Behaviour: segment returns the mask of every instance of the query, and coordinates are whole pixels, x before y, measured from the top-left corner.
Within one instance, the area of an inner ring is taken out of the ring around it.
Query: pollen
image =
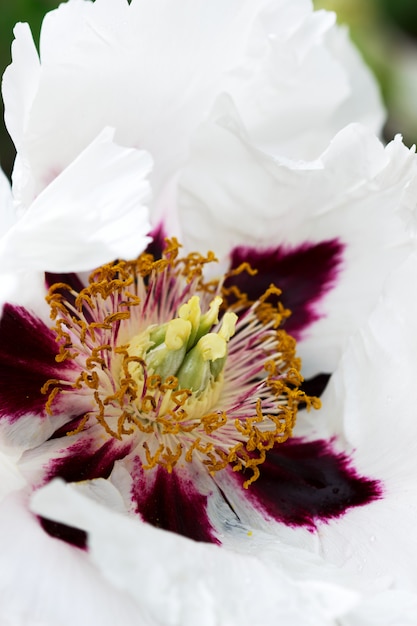
[[[167,241],[162,258],[156,260],[146,252],[134,261],[120,261],[102,266],[91,274],[88,285],[78,293],[65,283],[55,283],[47,296],[59,349],[56,359],[63,367],[62,379],[47,380],[41,391],[47,396],[45,411],[52,415],[70,405],[85,406],[85,411],[75,428],[68,429],[67,436],[82,437],[84,433],[130,443],[146,471],[161,465],[170,473],[176,466],[186,463],[199,463],[212,475],[230,466],[233,470],[245,472],[245,488],[258,478],[267,451],[291,437],[299,403],[318,408],[319,400],[306,396],[299,388],[302,381],[299,359],[295,356],[295,342],[279,325],[290,313],[276,301],[280,291],[272,284],[259,300],[251,303],[244,294],[224,289],[224,280],[204,282],[205,264],[216,262],[213,252],[204,257],[196,252],[181,258],[179,243],[175,239]],[[245,264],[239,271],[254,271]]]

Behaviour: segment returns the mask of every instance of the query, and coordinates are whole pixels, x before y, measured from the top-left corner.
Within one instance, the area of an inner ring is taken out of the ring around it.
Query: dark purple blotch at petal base
[[[55,273],[45,272],[45,285],[48,290],[53,284],[59,283],[63,283],[67,285],[76,292],[80,292],[85,286],[82,282],[79,277],[76,273]]]
[[[77,429],[80,425],[83,419],[85,414],[82,414],[69,419],[65,424],[56,429],[48,439],[48,441],[51,440],[56,439],[67,436],[67,434]]]
[[[109,440],[97,449],[92,440],[85,439],[68,446],[65,450],[65,457],[51,460],[46,467],[45,483],[57,477],[61,478],[67,482],[76,482],[98,478],[108,478],[114,466],[115,461],[125,457],[130,451],[130,444],[124,446],[114,440]],[[45,531],[51,536],[82,549],[87,549],[87,533],[80,529],[40,517],[40,522]],[[68,440],[64,435],[63,440],[66,444]]]
[[[76,273],[58,273],[60,274],[46,272],[45,275],[45,285],[47,289],[58,283],[62,283],[68,286],[72,290],[78,294],[86,287]],[[75,306],[76,297],[71,291],[66,288],[60,288],[55,290],[55,293],[60,293],[70,305]],[[90,312],[84,308],[83,313],[84,318],[89,322],[93,321]]]
[[[87,550],[87,533],[83,530],[61,523],[53,521],[43,517],[39,516],[39,520],[42,527],[50,536],[61,540],[83,550]]]
[[[304,330],[321,317],[319,305],[325,294],[335,286],[342,265],[344,245],[336,238],[318,243],[305,243],[297,247],[280,246],[263,250],[242,246],[235,248],[231,254],[231,268],[237,268],[242,262],[248,262],[258,272],[254,277],[245,272],[226,280],[226,286],[235,285],[253,301],[259,298],[272,283],[282,290],[281,300],[286,308],[290,309],[292,313],[285,323],[285,330],[297,339],[301,338]]]
[[[49,378],[61,378],[63,367],[58,365],[55,360],[58,350],[54,334],[41,320],[30,313],[22,307],[5,304],[0,322],[0,416],[7,417],[11,423],[30,412],[41,416],[44,412],[44,407],[48,396],[41,393],[41,388]],[[66,365],[66,370],[71,366]]]
[[[197,541],[204,542],[219,543],[213,532],[207,513],[207,497],[196,490],[191,481],[183,477],[180,470],[174,470],[170,474],[163,468],[159,467],[148,474],[148,470],[142,470],[139,466],[133,473],[132,499],[135,504],[137,511],[146,522],[156,527],[173,532]]]
[[[305,379],[302,383],[301,388],[304,393],[309,396],[313,396],[320,397],[323,393],[327,385],[330,378],[330,374],[324,374],[322,373],[308,379]],[[303,408],[305,404],[301,403],[299,405],[299,409]]]
[[[382,496],[382,488],[380,482],[359,476],[352,467],[347,457],[343,454],[334,452],[329,442],[322,440],[303,442],[299,440],[289,440],[283,444],[279,444],[272,450],[267,453],[267,459],[260,467],[260,477],[245,490],[248,498],[258,505],[270,516],[278,521],[293,527],[304,526],[311,530],[315,529],[318,522],[323,522],[342,516],[349,508],[366,505]],[[246,478],[245,474],[237,473],[236,477],[241,483]]]
[[[167,235],[163,226],[162,222],[157,226],[156,226],[150,234],[152,241],[148,245],[146,252],[153,255],[155,259],[161,259],[163,251],[165,247],[165,239]]]
[[[65,456],[61,458],[52,459],[49,463],[46,469],[46,482],[58,477],[67,482],[76,482],[98,478],[108,478],[113,468],[115,461],[123,458],[130,452],[131,444],[122,445],[117,441],[113,439],[109,440],[98,448],[94,441],[87,439],[87,434],[86,437],[71,445],[68,442],[68,438],[62,438],[67,445],[65,447]]]

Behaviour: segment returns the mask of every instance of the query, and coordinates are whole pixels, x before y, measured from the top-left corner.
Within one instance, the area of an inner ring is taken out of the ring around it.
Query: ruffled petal
[[[298,527],[294,518],[292,528],[284,528],[284,524],[270,524],[255,505],[250,506],[235,492],[234,508],[245,527],[258,529],[275,537],[270,542],[256,547],[260,556],[273,549],[274,542],[284,541],[288,545],[300,546],[322,556],[342,571],[353,574],[359,582],[379,578],[394,588],[417,591],[415,564],[417,556],[414,542],[410,539],[415,535],[414,519],[417,506],[415,487],[417,464],[415,449],[415,410],[409,397],[417,374],[415,355],[417,348],[415,321],[417,314],[415,292],[410,286],[416,284],[417,256],[415,252],[397,269],[387,283],[383,297],[364,329],[353,338],[322,399],[323,407],[315,416],[300,412],[295,432],[309,439],[312,452],[316,449],[318,437],[331,441],[332,453],[349,460],[349,465],[360,478],[360,490],[376,487],[370,481],[377,481],[378,492],[361,506],[345,509],[344,514],[317,524],[314,533]],[[281,471],[275,491],[270,483],[269,499],[274,501],[276,519],[279,508],[288,504],[288,500],[282,501],[282,493],[291,486],[291,479]],[[317,477],[316,469],[320,467],[320,455],[313,454],[311,469],[303,474],[314,490]],[[325,507],[330,507],[339,494],[330,494],[329,500],[324,499]],[[306,503],[306,515],[313,516],[314,503]],[[302,479],[304,460],[296,467]],[[230,499],[229,486],[219,483]],[[254,497],[262,505],[262,500],[254,489]],[[287,458],[280,467],[288,470]],[[303,499],[303,488],[301,484],[300,497],[299,504]],[[224,542],[234,545],[232,536]],[[329,477],[328,467],[325,472],[325,480]],[[260,483],[261,492],[265,487]]]
[[[132,258],[145,249],[149,238],[147,234],[150,229],[147,210],[144,205],[149,199],[149,184],[146,179],[152,163],[146,153],[119,147],[112,142],[113,131],[107,129],[61,174],[39,195],[29,208],[9,231],[0,243],[0,256],[3,268],[11,270],[34,269],[58,272],[87,270],[118,257]]]
[[[191,541],[153,528],[118,512],[118,494],[108,481],[97,481],[93,486],[65,486],[53,483],[36,493],[32,501],[33,509],[54,519],[88,529],[89,543],[88,555],[108,580],[117,588],[127,590],[134,598],[140,614],[148,611],[159,626],[193,626],[196,622],[211,626],[222,623],[229,626],[250,623],[274,626],[278,623],[294,626],[333,626],[337,623],[343,626],[413,626],[417,602],[417,594],[389,588],[386,580],[359,580],[355,575],[348,577],[334,567],[304,551],[263,539],[246,536],[249,554],[245,554],[235,545],[230,550]],[[140,580],[142,585],[132,585],[133,580]]]
[[[30,110],[30,119],[25,128],[25,150],[35,182],[35,193],[39,193],[53,172],[62,171],[105,126],[116,127],[116,140],[125,146],[144,147],[158,159],[158,170],[153,181],[155,185],[171,173],[185,157],[189,134],[201,119],[222,78],[222,72],[243,54],[244,43],[257,8],[234,0],[212,2],[209,6],[200,0],[193,3],[183,0],[174,7],[165,0],[150,2],[110,2],[102,0],[94,3],[71,1],[48,13],[43,21],[40,44],[41,68],[38,88],[35,97],[26,98],[25,108]],[[27,58],[17,54],[8,72],[7,86],[19,82]],[[6,107],[13,109],[15,93],[7,88]],[[19,41],[16,51],[25,45],[21,29],[15,33]]]
[[[279,146],[283,153],[295,158],[311,158],[319,155],[335,132],[353,119],[367,123],[373,130],[380,128],[383,113],[375,82],[358,61],[344,33],[340,32],[331,13],[312,11],[311,3],[304,0],[253,3],[249,0],[213,0],[209,6],[201,0],[179,0],[174,8],[168,0],[121,2],[97,1],[93,3],[72,0],[47,14],[42,25],[40,44],[41,65],[26,24],[16,28],[12,64],[7,70],[4,91],[9,132],[15,140],[19,154],[15,193],[28,204],[50,181],[52,176],[66,168],[106,125],[116,128],[116,139],[120,144],[148,149],[158,164],[151,180],[157,195],[186,159],[190,135],[206,115],[216,96],[224,91],[232,94],[256,143]]]
[[[306,422],[311,435],[338,436],[338,447],[351,452],[351,459],[358,471],[382,481],[384,489],[383,497],[367,506],[352,510],[341,519],[322,528],[315,547],[330,561],[348,570],[369,576],[385,575],[404,588],[417,589],[415,562],[417,558],[416,545],[412,539],[415,535],[417,458],[415,450],[416,430],[415,410],[412,395],[417,374],[416,363],[417,337],[416,328],[417,302],[414,289],[417,279],[417,253],[413,254],[393,275],[386,287],[383,298],[364,329],[352,341],[325,393],[320,419]]]
[[[5,105],[5,120],[8,130],[14,141],[17,150],[21,150],[23,146],[23,138],[28,122],[31,107],[39,85],[40,71],[40,61],[29,26],[25,23],[17,23],[14,29],[14,40],[12,46],[12,56],[13,64],[7,68],[4,74],[2,84],[2,93]]]
[[[349,85],[349,94],[338,108],[334,112],[332,119],[334,134],[352,121],[357,121],[363,124],[379,137],[386,119],[386,115],[382,104],[379,86],[374,79],[369,68],[364,62],[359,51],[351,44],[349,30],[343,25],[342,27],[334,28],[326,32],[325,39],[327,46],[340,65]]]
[[[278,153],[295,160],[309,160],[319,157],[334,135],[352,120],[364,123],[373,131],[379,134],[385,117],[378,88],[373,78],[351,45],[346,32],[335,25],[335,14],[324,11],[311,12],[307,2],[294,2],[290,0],[283,0],[265,3],[265,7],[259,14],[248,42],[247,55],[238,71],[233,74],[225,89],[236,103],[252,142],[260,148],[274,154]]]
[[[377,300],[385,278],[406,255],[412,245],[412,239],[401,214],[408,203],[407,190],[417,176],[417,159],[413,150],[406,150],[399,137],[384,149],[378,140],[362,126],[352,124],[339,133],[317,161],[293,162],[278,156],[274,159],[256,149],[249,141],[229,100],[221,99],[211,121],[202,125],[196,135],[189,163],[181,179],[180,209],[186,244],[189,249],[214,249],[221,261],[220,269],[228,268],[230,251],[242,245],[248,254],[246,261],[256,260],[270,252],[282,249],[295,256],[305,250],[336,241],[342,253],[338,255],[338,267],[333,286],[317,304],[317,292],[313,297],[315,323],[303,332],[299,346],[306,376],[333,371],[349,336],[366,318]]]
[[[254,556],[243,556],[209,544],[196,543],[173,534],[164,532],[110,510],[85,497],[69,486],[65,489],[59,484],[52,483],[34,496],[33,505],[37,513],[89,530],[89,554],[106,578],[117,587],[131,593],[140,609],[148,610],[157,623],[191,626],[197,622],[209,625],[220,624],[262,623],[266,626],[276,624],[278,619],[293,626],[305,625],[305,616],[308,615],[312,626],[332,625],[334,618],[341,616],[353,607],[357,600],[356,593],[322,580],[312,581],[295,581],[289,572],[284,572],[278,567],[264,564]],[[141,580],[141,585],[132,585],[132,580]]]
[[[138,614],[137,607],[128,594],[115,588],[101,577],[84,552],[46,534],[38,519],[27,510],[27,499],[23,493],[15,493],[8,496],[0,505],[1,530],[0,535],[0,551],[2,555],[0,574],[1,622],[8,626],[47,625],[73,626],[77,624],[90,624],[99,623],[103,626],[113,626],[116,622],[128,626],[156,626],[144,611]]]

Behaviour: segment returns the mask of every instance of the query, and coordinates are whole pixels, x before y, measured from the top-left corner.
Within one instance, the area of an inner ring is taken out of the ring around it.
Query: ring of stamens
[[[88,286],[77,292],[64,283],[57,283],[50,288],[48,296],[59,352],[56,358],[59,363],[71,362],[63,380],[49,379],[41,390],[48,395],[45,408],[52,415],[56,405],[70,394],[76,394],[91,407],[67,435],[75,436],[99,423],[106,437],[121,440],[132,438],[144,469],[162,466],[170,473],[179,462],[201,462],[212,475],[230,464],[235,471],[252,469],[245,486],[257,479],[267,451],[290,436],[294,426],[299,402],[318,408],[319,400],[307,397],[301,390],[300,360],[295,357],[295,342],[279,325],[289,314],[276,299],[279,291],[273,284],[257,302],[249,303],[246,295],[233,290],[233,303],[226,312],[222,310],[230,294],[220,281],[204,282],[203,271],[205,265],[216,260],[212,252],[205,257],[195,253],[179,258],[179,243],[175,239],[168,241],[161,259],[155,260],[151,255],[143,254],[135,261],[120,261],[99,267],[90,277]],[[253,271],[246,264],[234,272]]]

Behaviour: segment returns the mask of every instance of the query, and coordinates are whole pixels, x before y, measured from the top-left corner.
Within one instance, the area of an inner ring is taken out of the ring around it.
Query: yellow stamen
[[[280,290],[272,284],[256,303],[250,303],[247,296],[234,287],[226,288],[216,281],[205,283],[203,277],[204,266],[215,259],[212,252],[205,256],[194,253],[180,259],[178,242],[174,239],[168,242],[162,259],[156,260],[146,253],[133,262],[120,261],[100,267],[91,274],[89,285],[77,293],[62,282],[51,287],[48,297],[59,349],[56,362],[73,364],[67,374],[70,380],[49,379],[41,390],[48,396],[44,409],[51,415],[59,393],[80,395],[91,400],[91,408],[68,435],[80,434],[94,422],[100,424],[105,436],[121,440],[134,437],[144,470],[162,466],[170,473],[178,463],[199,461],[212,474],[230,465],[234,471],[252,470],[244,484],[247,488],[259,475],[259,467],[265,459],[266,452],[291,436],[299,403],[317,409],[320,400],[306,396],[298,388],[302,381],[299,359],[295,357],[295,341],[277,326],[290,314],[279,301]],[[243,272],[256,273],[248,264],[243,264],[228,276]],[[235,339],[241,351],[229,367]],[[245,322],[239,326],[238,313],[245,308]],[[228,305],[228,297],[233,300],[232,310],[221,313]],[[185,303],[179,298],[186,292]]]

